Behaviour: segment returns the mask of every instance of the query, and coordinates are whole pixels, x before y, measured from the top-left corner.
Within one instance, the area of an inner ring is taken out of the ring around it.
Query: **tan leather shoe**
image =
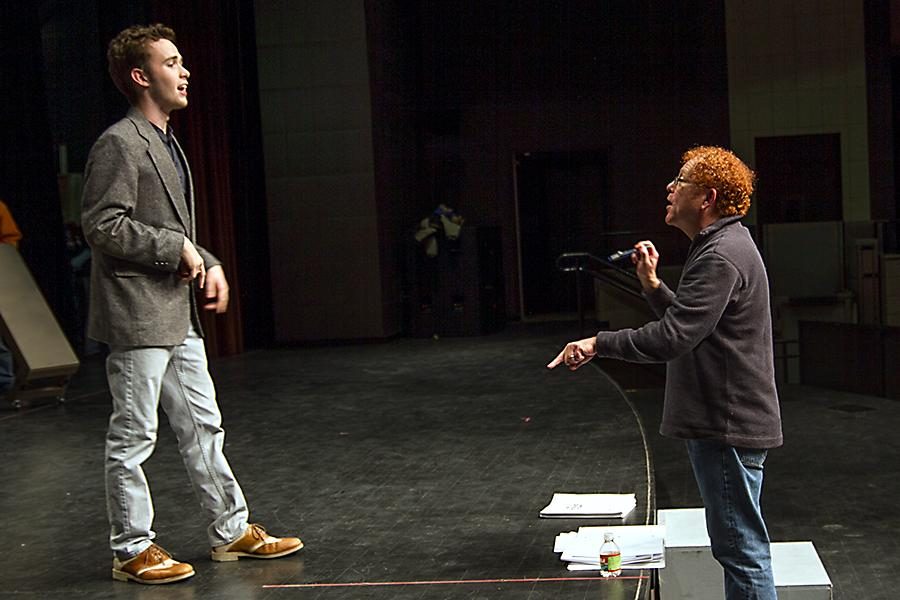
[[[296,552],[304,546],[300,538],[292,537],[279,538],[268,535],[263,527],[258,524],[249,524],[243,536],[230,544],[214,547],[211,553],[212,560],[221,562],[234,561],[244,557],[253,558],[269,559],[282,557]]]
[[[193,567],[189,564],[174,560],[170,554],[156,544],[152,544],[147,549],[129,560],[123,562],[114,557],[113,563],[112,578],[118,581],[133,581],[144,584],[163,584],[179,581],[190,577],[195,574]]]

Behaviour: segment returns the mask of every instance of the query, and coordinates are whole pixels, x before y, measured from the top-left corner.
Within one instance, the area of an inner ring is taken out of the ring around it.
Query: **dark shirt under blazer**
[[[85,170],[82,223],[85,237],[92,249],[91,293],[88,334],[91,338],[115,346],[168,346],[180,344],[185,338],[190,325],[201,331],[196,301],[189,285],[181,281],[178,272],[184,237],[196,238],[192,203],[188,203],[172,158],[154,127],[137,108],[132,108],[127,115],[104,132],[91,149]],[[188,197],[194,197],[190,169],[179,145],[178,151],[186,172]],[[197,246],[207,269],[220,263],[211,253]]]

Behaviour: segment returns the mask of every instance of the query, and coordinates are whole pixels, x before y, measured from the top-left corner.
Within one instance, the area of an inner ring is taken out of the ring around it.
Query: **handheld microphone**
[[[636,251],[633,247],[632,249],[616,251],[608,256],[607,260],[611,262],[615,262],[631,257]]]

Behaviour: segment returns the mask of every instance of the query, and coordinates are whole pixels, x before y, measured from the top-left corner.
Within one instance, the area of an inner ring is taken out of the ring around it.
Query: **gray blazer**
[[[185,236],[193,241],[195,234],[193,202],[187,202],[172,158],[154,128],[138,109],[132,108],[125,117],[104,132],[91,149],[85,170],[82,222],[85,237],[92,249],[92,263],[88,336],[114,346],[168,346],[180,344],[185,338],[191,323],[202,334],[193,286],[181,281],[177,272]],[[207,269],[220,263],[212,254],[197,246]],[[180,145],[178,150],[185,164],[190,198],[194,196],[190,171]]]

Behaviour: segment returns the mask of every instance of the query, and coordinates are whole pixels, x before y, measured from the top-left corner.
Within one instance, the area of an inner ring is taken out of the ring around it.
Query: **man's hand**
[[[199,278],[198,284],[200,288],[204,288],[206,273],[203,261],[192,242],[185,236],[178,271],[180,276],[183,281],[192,281]]]
[[[632,261],[636,268],[636,273],[644,290],[648,292],[657,289],[661,283],[656,274],[656,269],[658,262],[660,256],[652,242],[645,240],[637,243],[634,247],[636,251],[632,256]]]
[[[576,370],[591,360],[596,354],[596,337],[592,337],[568,343],[554,360],[547,364],[547,368],[552,369],[563,363],[572,371]]]
[[[229,288],[224,271],[219,264],[210,268],[206,273],[205,282],[205,286],[200,285],[204,292],[205,298],[204,309],[214,311],[219,314],[224,313],[227,309],[229,298]]]

